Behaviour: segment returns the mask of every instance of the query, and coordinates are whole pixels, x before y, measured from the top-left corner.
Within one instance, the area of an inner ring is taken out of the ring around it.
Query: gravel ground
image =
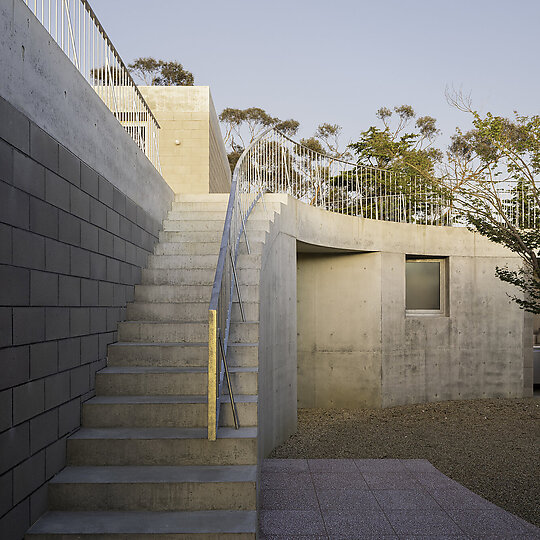
[[[493,503],[540,527],[540,398],[525,399],[501,399],[456,401],[404,406],[378,410],[370,409],[299,409],[298,414],[298,431],[282,445],[276,448],[269,457],[276,458],[426,458],[442,472]]]

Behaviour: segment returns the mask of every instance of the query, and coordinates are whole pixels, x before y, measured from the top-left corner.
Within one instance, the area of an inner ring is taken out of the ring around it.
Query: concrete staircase
[[[262,247],[274,208],[256,208],[249,221],[250,256],[243,250],[237,264],[247,322],[240,322],[239,305],[234,305],[228,358],[241,428],[235,431],[228,396],[223,401],[217,442],[209,442],[206,437],[207,403],[208,307],[221,238],[228,195],[185,195],[177,196],[154,251],[135,291],[135,301],[127,306],[127,321],[119,324],[119,341],[109,346],[107,367],[96,374],[96,396],[83,405],[82,428],[67,440],[67,467],[49,483],[49,510],[27,533],[28,539],[107,538],[157,538],[176,539],[255,538],[257,527],[256,502],[257,459],[257,394],[259,279]]]

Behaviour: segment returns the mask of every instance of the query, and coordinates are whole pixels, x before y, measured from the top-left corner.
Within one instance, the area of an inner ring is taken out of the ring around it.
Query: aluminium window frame
[[[405,259],[405,280],[404,295],[405,317],[447,317],[448,315],[448,274],[448,257],[430,257],[421,256],[407,255]],[[439,294],[440,304],[439,309],[407,309],[406,304],[406,281],[407,277],[406,270],[406,265],[410,262],[435,262],[439,263]]]

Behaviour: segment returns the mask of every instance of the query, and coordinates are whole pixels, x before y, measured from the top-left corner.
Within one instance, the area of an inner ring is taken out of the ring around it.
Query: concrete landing
[[[447,477],[425,460],[370,459],[302,460],[273,459],[263,461],[259,522],[261,539],[270,540],[302,538],[315,540],[374,539],[475,539],[540,540],[540,529],[494,505]]]

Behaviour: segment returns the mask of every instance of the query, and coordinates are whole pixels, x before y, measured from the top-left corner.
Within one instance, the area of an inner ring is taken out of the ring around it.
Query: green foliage
[[[293,119],[282,120],[277,117],[273,117],[262,108],[254,107],[244,109],[230,108],[225,108],[219,116],[219,120],[225,126],[225,132],[224,141],[228,149],[228,158],[232,173],[239,158],[245,147],[252,143],[261,132],[270,127],[275,127],[279,130],[287,135],[291,136],[295,134],[300,126],[299,122]]]
[[[146,85],[167,86],[194,86],[194,81],[193,74],[185,69],[179,62],[171,61],[157,60],[151,57],[142,57],[134,60],[128,67],[131,73],[143,81]]]
[[[540,246],[540,186],[538,176],[540,172],[540,116],[521,116],[515,113],[513,120],[488,113],[483,117],[462,99],[455,99],[454,104],[471,115],[473,128],[466,132],[456,130],[449,148],[448,159],[451,176],[456,179],[452,187],[452,195],[462,209],[469,226],[491,240],[504,246],[520,256],[524,265],[519,269],[497,268],[497,275],[502,281],[512,284],[522,292],[522,298],[513,294],[512,299],[523,309],[535,313],[540,313],[540,268],[537,257]]]

